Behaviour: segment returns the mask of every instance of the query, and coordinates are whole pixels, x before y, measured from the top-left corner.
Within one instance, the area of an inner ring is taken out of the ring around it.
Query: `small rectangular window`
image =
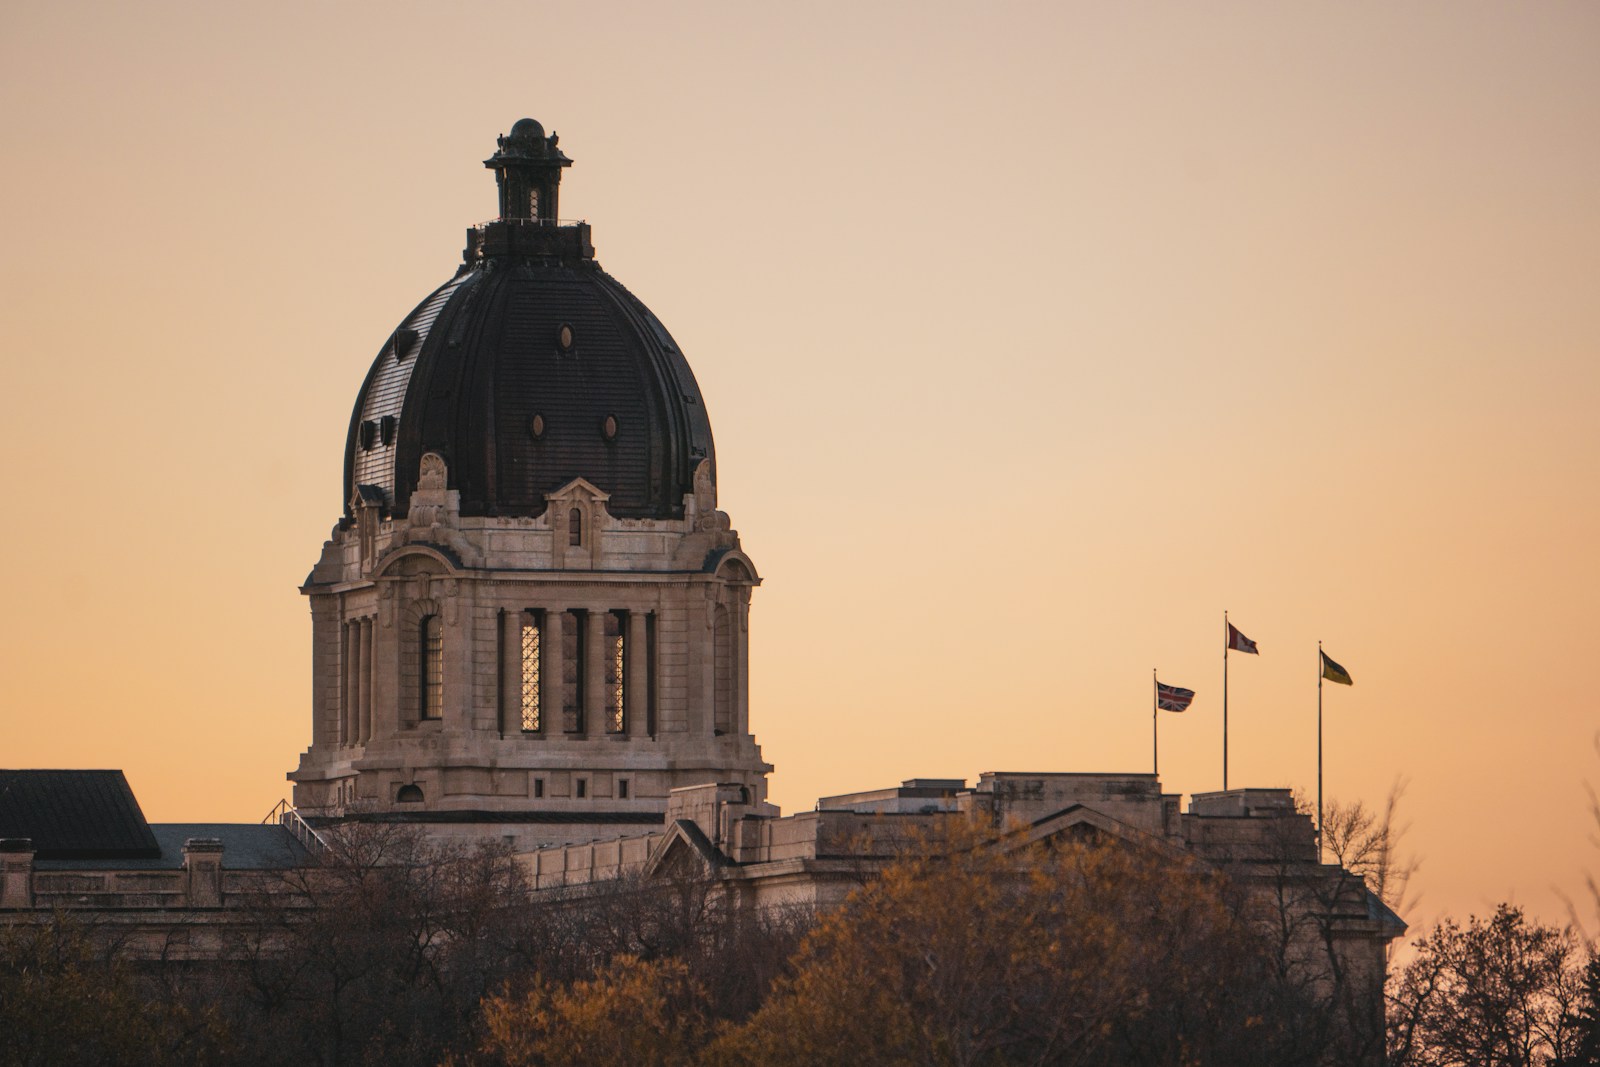
[[[581,799],[586,798],[587,792],[587,780],[581,778],[576,780],[576,798]]]
[[[629,799],[629,788],[630,784],[628,779],[619,779],[617,783],[618,799]]]
[[[540,778],[535,778],[533,784],[533,794],[535,798],[543,798],[545,785],[544,779]]]

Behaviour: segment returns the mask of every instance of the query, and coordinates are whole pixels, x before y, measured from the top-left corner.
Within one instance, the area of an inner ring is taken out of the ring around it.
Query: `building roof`
[[[32,841],[36,859],[131,859],[157,857],[161,850],[121,770],[0,770],[0,838],[26,838]]]
[[[222,845],[222,868],[230,870],[279,870],[305,865],[312,856],[287,828],[277,824],[195,823],[156,823],[149,826],[158,847],[156,855],[116,861],[114,865],[119,869],[138,870],[181,869],[184,863],[183,852],[186,841],[196,838],[218,840]],[[46,859],[36,856],[36,865],[41,869],[76,870],[105,868],[110,865],[105,858]]]
[[[384,341],[356,400],[347,437],[343,502],[381,490],[392,515],[406,515],[424,453],[438,453],[448,465],[449,488],[460,492],[460,515],[536,516],[545,512],[547,494],[581,476],[607,494],[610,513],[629,518],[680,518],[698,466],[715,458],[710,423],[696,381],[683,354],[661,322],[619,282],[598,268],[586,223],[568,223],[554,217],[560,171],[571,162],[533,120],[521,120],[488,162],[501,182],[501,217],[470,230],[464,263],[457,275],[423,300]]]

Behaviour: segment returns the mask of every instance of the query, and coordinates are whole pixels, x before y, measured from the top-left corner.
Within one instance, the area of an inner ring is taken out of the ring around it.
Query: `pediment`
[[[447,547],[426,543],[414,542],[399,546],[381,557],[372,568],[372,577],[386,577],[392,574],[403,576],[419,573],[454,574],[462,569],[463,565],[459,557]]]
[[[680,819],[675,821],[667,828],[662,841],[657,844],[646,861],[643,872],[646,878],[669,877],[705,878],[730,862],[710,841],[695,822]]]
[[[1007,851],[1022,850],[1042,843],[1059,842],[1116,841],[1137,849],[1153,851],[1175,857],[1186,854],[1183,850],[1162,838],[1083,805],[1076,805],[1042,818],[1002,840],[1000,847]]]
[[[580,500],[604,503],[609,500],[610,494],[603,491],[583,477],[577,477],[557,489],[545,494],[545,500],[553,502],[565,502]]]

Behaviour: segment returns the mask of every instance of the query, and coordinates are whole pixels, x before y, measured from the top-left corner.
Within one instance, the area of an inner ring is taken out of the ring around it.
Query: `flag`
[[[1227,649],[1252,654],[1259,654],[1256,642],[1246,637],[1235,627],[1229,622],[1227,626]]]
[[[1321,677],[1336,683],[1349,686],[1354,684],[1348,671],[1319,650],[1321,658]]]
[[[1195,694],[1193,690],[1166,685],[1156,682],[1157,704],[1160,709],[1177,712],[1185,711],[1189,706]]]

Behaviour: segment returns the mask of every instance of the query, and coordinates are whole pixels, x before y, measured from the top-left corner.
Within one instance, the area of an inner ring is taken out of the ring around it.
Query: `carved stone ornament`
[[[436,453],[425,453],[420,462],[419,477],[417,489],[443,490],[447,488],[448,469],[445,460]]]
[[[716,507],[716,488],[712,476],[712,462],[708,459],[700,461],[696,466],[693,477],[693,489],[698,509],[710,511]]]

